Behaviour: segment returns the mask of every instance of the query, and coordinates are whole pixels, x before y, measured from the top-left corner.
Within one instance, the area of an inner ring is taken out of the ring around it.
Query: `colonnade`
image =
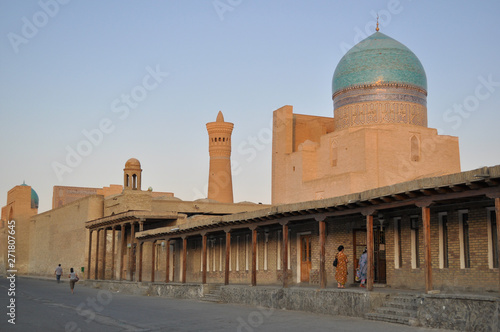
[[[129,255],[126,270],[131,275],[123,277],[124,268],[124,255],[127,244],[126,228],[128,224],[130,226],[131,240],[131,247],[133,250],[135,243],[135,226],[138,222],[142,231],[143,222],[132,221],[132,222],[109,226],[103,226],[89,229],[87,272],[87,277],[89,280],[92,276],[92,267],[93,269],[93,276],[95,280],[102,280],[106,279],[106,273],[107,263],[106,259],[107,245],[107,237],[109,229],[112,233],[111,246],[111,279],[115,279],[116,271],[116,263],[115,252],[117,233],[119,229],[121,236],[121,241],[118,253],[120,270],[117,280],[123,280],[125,279],[132,280],[131,269],[133,265],[133,255]],[[93,233],[96,233],[94,255],[92,252]],[[101,232],[102,234],[103,240],[101,245]],[[94,256],[94,264],[92,265],[92,259]]]
[[[308,219],[318,223],[319,263],[319,283],[321,288],[326,288],[326,222],[334,222],[336,216],[353,215],[347,211],[341,214],[316,213],[306,216],[293,216],[259,222],[240,224],[216,228],[193,230],[186,229],[181,232],[177,231],[135,238],[135,227],[139,224],[139,231],[143,230],[144,220],[139,220],[111,225],[99,226],[89,229],[89,244],[87,273],[87,278],[91,277],[91,271],[93,267],[94,279],[106,279],[105,273],[107,264],[111,264],[111,278],[114,279],[123,280],[125,250],[127,246],[127,232],[130,228],[130,250],[126,269],[127,273],[126,280],[143,282],[143,247],[146,242],[152,243],[151,258],[151,278],[147,281],[155,282],[156,262],[157,258],[155,246],[158,241],[165,241],[166,252],[165,263],[166,268],[164,282],[171,282],[170,271],[175,268],[170,256],[170,243],[174,240],[182,240],[182,251],[180,255],[180,283],[186,283],[188,238],[201,237],[201,280],[202,284],[207,284],[207,239],[210,234],[223,231],[225,235],[225,258],[223,267],[224,275],[224,284],[230,284],[231,231],[246,229],[251,231],[251,252],[250,277],[252,286],[257,286],[257,229],[271,225],[281,225],[281,247],[279,252],[283,273],[282,286],[287,288],[290,272],[288,267],[289,252],[289,222],[298,222]],[[423,224],[425,289],[429,291],[433,289],[432,280],[431,250],[430,241],[430,206],[433,201],[422,201],[416,205],[421,208],[421,213]],[[366,218],[368,263],[367,276],[367,290],[373,290],[374,274],[373,216],[377,214],[377,210],[367,207],[360,212]],[[116,274],[115,250],[117,229],[121,232],[121,242],[118,252],[120,273]],[[106,262],[107,238],[108,231],[112,231],[111,250],[111,262]],[[134,259],[137,261],[133,250],[137,249],[138,259],[138,268],[134,269]],[[95,247],[92,253],[93,232],[97,232]],[[496,199],[497,212],[500,210],[500,201]],[[104,241],[100,243],[101,233],[103,233]],[[91,266],[93,256],[95,263]],[[133,274],[137,271],[136,278]]]
[[[186,284],[187,268],[187,239],[201,235],[202,241],[202,267],[201,280],[203,284],[207,283],[207,241],[209,233],[220,232],[221,229],[204,230],[186,234],[170,234],[147,239],[135,239],[135,226],[139,222],[139,231],[143,229],[143,221],[134,221],[115,225],[98,227],[89,229],[88,278],[92,275],[91,271],[93,267],[93,275],[95,280],[106,280],[106,259],[107,231],[112,230],[111,251],[111,279],[115,279],[116,273],[115,251],[116,233],[119,227],[121,234],[121,243],[117,254],[120,260],[119,267],[118,280],[123,280],[125,249],[127,245],[127,230],[130,229],[130,246],[131,251],[128,256],[126,280],[143,282],[143,265],[144,243],[149,242],[153,244],[153,248],[157,241],[165,241],[166,253],[165,264],[166,268],[164,282],[170,282],[170,269],[173,268],[170,259],[170,246],[171,240],[180,239],[182,242],[180,282]],[[282,234],[280,255],[281,265],[283,269],[282,287],[288,287],[290,272],[288,268],[289,251],[289,221],[298,221],[294,218],[285,218],[287,219],[274,220],[256,224],[239,225],[235,227],[226,227],[222,229],[225,232],[224,284],[230,284],[230,266],[231,232],[245,228],[251,231],[251,266],[250,277],[252,286],[257,286],[257,233],[259,227],[279,224],[282,229]],[[326,252],[325,248],[326,238],[326,215],[317,215],[313,218],[319,225],[319,263],[319,279],[321,288],[326,288]],[[368,276],[368,290],[373,288],[373,249],[370,245],[368,265],[369,269]],[[155,272],[156,250],[152,249],[151,254],[151,277],[149,281],[155,282]],[[136,278],[134,278],[133,259],[137,259],[132,252],[137,247],[138,263]],[[373,228],[373,216],[369,215],[366,220],[368,229]],[[92,253],[93,232],[97,233],[94,253]],[[367,236],[373,240],[373,233],[368,232]],[[100,242],[101,233],[103,233],[104,239],[103,243]],[[94,263],[91,267],[92,258],[94,258]]]

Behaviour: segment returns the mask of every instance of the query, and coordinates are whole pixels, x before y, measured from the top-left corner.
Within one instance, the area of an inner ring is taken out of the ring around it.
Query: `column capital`
[[[288,219],[284,219],[286,220],[281,220],[280,219],[279,224],[283,226],[288,225],[289,221]]]
[[[326,220],[327,216],[324,214],[318,214],[314,216],[314,219],[319,222],[324,221]]]
[[[365,208],[361,209],[361,214],[364,216],[372,216],[377,213],[377,210],[374,208]]]
[[[423,198],[418,200],[415,204],[417,207],[422,208],[427,208],[431,206],[434,202],[434,200],[433,199],[429,197],[430,198]]]

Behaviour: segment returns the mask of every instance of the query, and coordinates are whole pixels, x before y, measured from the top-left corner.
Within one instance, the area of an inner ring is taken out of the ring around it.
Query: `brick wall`
[[[482,202],[431,207],[431,248],[433,284],[435,289],[460,292],[465,290],[496,291],[498,286],[498,269],[490,269],[488,263],[488,247],[487,208],[493,206],[493,200]],[[384,213],[380,220],[375,215],[374,226],[378,229],[383,226],[385,237],[386,282],[389,287],[407,289],[424,289],[424,247],[423,228],[420,208],[406,208]],[[366,236],[366,217],[358,215],[326,219],[326,275],[327,287],[336,287],[335,270],[332,265],[338,246],[343,245],[348,259],[348,284],[354,284],[355,260],[354,232],[359,231],[358,236]],[[282,283],[283,274],[282,257],[282,227],[277,224],[258,229],[257,252],[258,256],[257,285],[278,285]],[[311,269],[306,284],[319,286],[319,226],[317,221],[309,220],[289,223],[289,284],[301,283],[300,240],[303,235],[309,236],[311,243]],[[249,229],[232,230],[231,237],[230,284],[251,284],[252,251],[251,233]],[[208,257],[207,283],[224,283],[225,259],[226,245],[224,232],[209,234],[207,243]],[[187,266],[186,282],[202,282],[201,259],[202,246],[201,235],[188,237]],[[469,214],[470,259],[472,267],[465,269],[460,266],[459,216],[458,210],[467,209]],[[446,211],[448,218],[448,234],[449,268],[439,269],[439,219],[438,214]],[[182,239],[170,241],[176,248],[170,263],[175,272],[174,281],[181,282]],[[419,267],[412,267],[411,216],[418,216],[418,247]],[[401,249],[402,263],[399,268],[395,268],[395,236],[394,221],[396,217],[401,218]],[[156,281],[165,280],[165,249],[158,240],[156,263]],[[151,253],[150,243],[144,246],[143,259],[143,281],[150,281]],[[362,238],[358,243],[365,243]]]

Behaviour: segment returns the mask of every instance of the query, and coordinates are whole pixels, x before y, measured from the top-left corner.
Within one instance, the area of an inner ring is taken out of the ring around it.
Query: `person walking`
[[[345,246],[341,245],[338,248],[338,252],[335,256],[338,262],[336,268],[335,279],[337,280],[338,284],[338,288],[345,288],[345,284],[347,280],[347,273],[348,275],[347,267],[348,259],[344,252],[344,247]]]
[[[70,280],[70,286],[71,292],[73,295],[74,291],[74,287],[75,283],[79,280],[77,273],[76,272],[75,273],[73,268],[70,268],[70,272],[69,276]]]
[[[63,271],[60,263],[56,268],[55,270],[55,274],[57,282],[58,283],[60,283],[60,280],[62,273],[63,275]]]
[[[362,287],[364,288],[366,284],[367,274],[367,249],[365,248],[360,258],[359,263],[359,279],[361,280],[360,287]]]

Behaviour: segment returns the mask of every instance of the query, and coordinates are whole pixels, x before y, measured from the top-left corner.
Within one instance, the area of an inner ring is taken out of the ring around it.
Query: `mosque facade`
[[[299,202],[343,195],[421,178],[460,172],[459,146],[457,137],[438,135],[437,130],[427,127],[427,82],[424,68],[413,52],[397,41],[378,31],[347,52],[336,67],[332,82],[332,96],[334,107],[334,118],[294,114],[292,106],[285,106],[275,111],[273,119],[272,188],[272,204]]]

